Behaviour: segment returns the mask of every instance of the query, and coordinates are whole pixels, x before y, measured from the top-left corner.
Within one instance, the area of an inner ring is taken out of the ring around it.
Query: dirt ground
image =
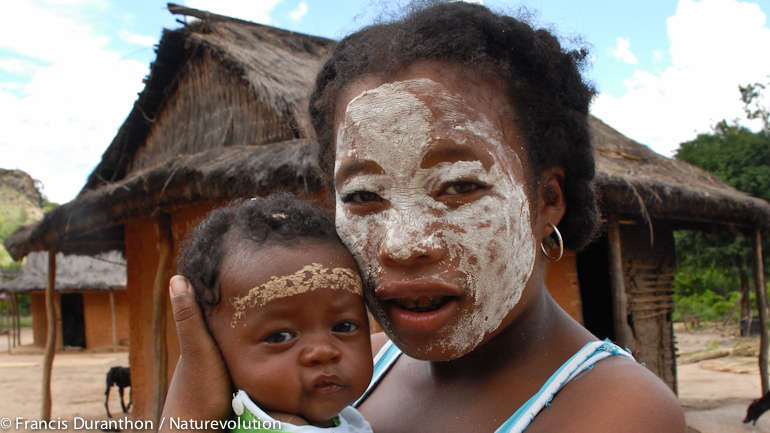
[[[70,428],[64,431],[74,431],[73,419],[77,416],[88,420],[107,419],[104,407],[106,372],[113,366],[128,366],[128,352],[106,352],[64,351],[56,354],[52,372],[52,410],[51,419],[66,420]],[[41,402],[43,350],[31,347],[32,339],[31,328],[22,328],[22,347],[14,350],[12,354],[8,353],[6,335],[0,336],[0,425],[6,417],[14,422],[10,429],[1,424],[0,431],[26,431],[32,429],[29,423],[26,430],[22,424],[18,429],[15,424],[17,417],[29,420],[40,420]],[[113,387],[110,397],[110,410],[114,417],[122,415],[117,388]],[[125,400],[128,404],[128,389],[125,393]]]
[[[770,433],[770,415],[765,415],[754,425],[741,423],[749,402],[761,395],[757,361],[756,357],[731,356],[678,365],[678,384],[680,401],[685,410],[690,433],[722,433],[747,432]],[[128,353],[69,351],[56,354],[52,382],[52,419],[60,418],[69,422],[72,431],[72,420],[77,416],[90,420],[107,420],[104,407],[105,376],[110,367],[118,365],[128,366]],[[6,351],[6,337],[0,335],[0,419],[8,417],[15,421],[18,416],[32,421],[39,418],[41,405],[42,350],[23,347],[10,354]],[[685,354],[706,349],[733,348],[736,344],[756,342],[756,338],[750,339],[738,337],[735,330],[708,328],[688,332],[676,325],[675,330],[679,354]],[[113,388],[110,397],[110,410],[114,416],[122,416],[117,389]],[[22,337],[22,344],[32,344],[31,329],[25,328]],[[25,431],[13,425],[9,430],[0,425],[0,431]]]

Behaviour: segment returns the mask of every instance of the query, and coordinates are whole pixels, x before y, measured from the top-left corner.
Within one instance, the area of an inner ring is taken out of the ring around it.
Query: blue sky
[[[591,67],[585,72],[599,92],[592,105],[592,112],[615,128],[665,155],[671,155],[680,142],[694,138],[698,132],[707,132],[720,119],[739,120],[743,117],[737,85],[758,81],[770,82],[770,26],[767,21],[770,0],[651,0],[646,2],[542,0],[509,1],[483,0],[484,4],[499,11],[515,14],[524,6],[537,26],[552,29],[568,44],[577,39],[592,50]],[[175,17],[168,13],[163,0],[21,0],[4,4],[6,19],[0,29],[0,168],[22,168],[44,184],[44,192],[52,201],[65,202],[75,197],[130,110],[154,56],[153,45],[158,42],[162,29],[179,27]],[[372,0],[178,0],[181,4],[306,33],[338,39],[382,15],[399,10],[394,1]]]

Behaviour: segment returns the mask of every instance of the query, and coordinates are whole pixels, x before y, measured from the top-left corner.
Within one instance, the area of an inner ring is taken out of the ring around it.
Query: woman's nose
[[[338,362],[342,354],[329,338],[315,338],[311,341],[310,341],[301,349],[299,357],[300,363],[305,366],[313,366]]]
[[[407,266],[432,263],[439,261],[444,256],[444,242],[439,237],[437,233],[433,232],[426,234],[411,230],[406,226],[401,225],[389,228],[385,236],[380,245],[379,251],[380,261],[383,264],[388,264],[394,266]]]

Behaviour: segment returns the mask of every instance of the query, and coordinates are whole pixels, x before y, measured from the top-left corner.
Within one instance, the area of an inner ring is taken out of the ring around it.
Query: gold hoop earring
[[[541,250],[544,256],[553,262],[557,262],[563,257],[564,249],[563,240],[561,234],[556,226],[552,223],[548,222],[548,224],[552,227],[558,241],[554,240],[550,235],[540,244]],[[551,249],[558,247],[559,251],[558,256],[555,257],[550,254],[544,245],[544,242],[548,243]]]

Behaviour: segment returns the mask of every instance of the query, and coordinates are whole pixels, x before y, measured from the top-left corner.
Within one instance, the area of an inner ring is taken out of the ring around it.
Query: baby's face
[[[311,240],[292,247],[277,246],[236,248],[224,258],[220,272],[221,301],[208,315],[209,326],[221,350],[235,386],[244,391],[265,410],[300,415],[312,424],[323,425],[362,394],[370,380],[372,372],[372,358],[368,322],[361,294],[361,283],[353,259],[343,246],[336,243]]]

